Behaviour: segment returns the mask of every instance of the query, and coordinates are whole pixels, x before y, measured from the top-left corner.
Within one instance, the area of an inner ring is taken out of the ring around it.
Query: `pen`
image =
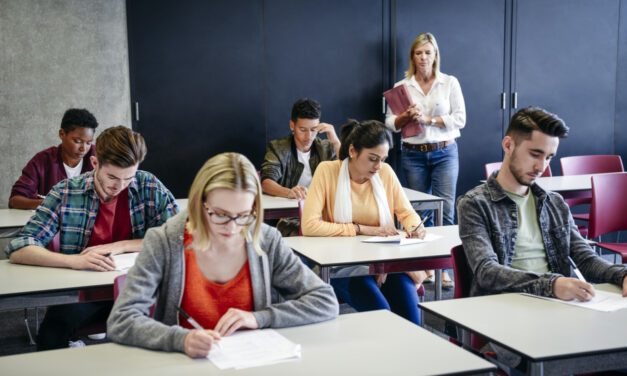
[[[177,306],[176,308],[185,318],[195,329],[204,331],[205,329],[194,319],[184,311],[181,307]],[[219,342],[215,342],[216,348],[220,348]]]
[[[573,260],[569,255],[568,258],[568,259],[573,268],[575,273],[578,278],[579,279],[584,282],[588,282],[586,280],[576,265]]]
[[[45,196],[40,194],[37,194],[37,198],[44,199],[45,199]]]
[[[417,229],[424,223],[425,223],[428,218],[432,215],[433,211],[430,211],[419,223],[419,224],[414,227],[409,233],[411,233],[415,231]]]

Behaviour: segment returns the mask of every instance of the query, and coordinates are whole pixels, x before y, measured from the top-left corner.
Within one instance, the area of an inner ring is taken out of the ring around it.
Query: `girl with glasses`
[[[188,210],[172,218],[163,225],[148,232],[135,265],[129,272],[124,287],[113,308],[108,321],[108,332],[111,339],[119,343],[159,350],[184,352],[191,357],[205,357],[220,338],[240,329],[295,326],[327,320],[338,316],[338,304],[331,287],[325,284],[301,262],[283,242],[278,230],[263,223],[263,210],[261,206],[261,189],[256,170],[249,159],[238,153],[223,153],[209,159],[197,174],[189,193]],[[200,325],[193,325],[186,319],[186,313]],[[154,304],[154,316],[150,318],[150,309]]]

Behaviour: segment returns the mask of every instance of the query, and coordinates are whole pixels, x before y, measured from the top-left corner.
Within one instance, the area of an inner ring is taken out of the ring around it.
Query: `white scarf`
[[[348,162],[349,158],[345,158],[342,162],[338,179],[336,191],[333,218],[336,223],[352,223],[352,212],[351,189],[350,178],[348,166]],[[370,180],[377,205],[379,214],[379,225],[382,227],[394,227],[394,222],[389,209],[387,198],[383,184],[377,172]]]

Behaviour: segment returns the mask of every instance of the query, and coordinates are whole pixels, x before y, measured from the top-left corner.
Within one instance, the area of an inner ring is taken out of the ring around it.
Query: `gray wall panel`
[[[0,208],[7,208],[11,186],[19,176],[24,165],[38,151],[59,143],[58,133],[61,117],[66,109],[72,107],[87,108],[95,115],[100,124],[98,132],[107,127],[120,124],[130,126],[130,101],[125,0],[0,0],[0,98],[0,147],[3,153],[0,164],[4,178],[0,182]]]

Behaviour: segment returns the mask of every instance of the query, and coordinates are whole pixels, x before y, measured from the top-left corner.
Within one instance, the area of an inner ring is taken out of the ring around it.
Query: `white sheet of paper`
[[[399,235],[383,237],[384,236],[372,237],[361,240],[362,242],[371,243],[396,243],[401,246],[405,245],[422,243],[432,241],[441,238],[441,235],[431,234],[427,233],[424,239],[412,238],[407,238],[405,232],[400,232]]]
[[[523,295],[540,298],[570,305],[591,309],[606,312],[610,312],[622,309],[627,308],[627,298],[623,298],[620,294],[603,291],[599,290],[595,290],[595,297],[589,301],[585,302],[582,302],[578,300],[565,301],[560,299],[533,295],[524,293]]]
[[[137,252],[132,252],[130,253],[126,253],[114,255],[113,258],[116,266],[115,270],[120,271],[126,270],[131,268],[134,264],[137,257],[139,253]]]
[[[231,368],[240,369],[258,366],[274,364],[291,360],[301,359],[301,346],[290,341],[271,328],[261,330],[252,330],[238,331],[227,337],[223,337],[219,342],[219,347],[213,347],[208,356],[209,360],[217,367],[221,370]]]

